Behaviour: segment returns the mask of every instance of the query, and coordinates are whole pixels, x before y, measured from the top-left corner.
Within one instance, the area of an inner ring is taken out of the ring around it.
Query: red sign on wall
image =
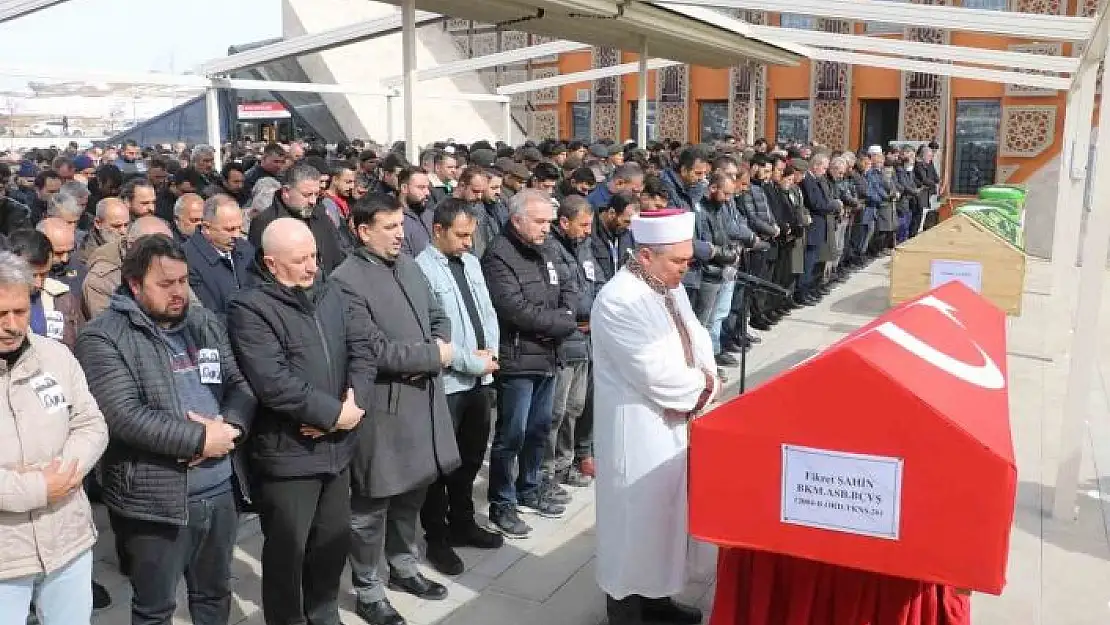
[[[239,120],[262,119],[284,119],[292,116],[279,102],[250,102],[248,103],[240,103],[237,107],[237,115]]]

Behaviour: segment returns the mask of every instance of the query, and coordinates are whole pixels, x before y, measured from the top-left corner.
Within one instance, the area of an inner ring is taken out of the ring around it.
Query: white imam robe
[[[597,577],[600,588],[618,600],[634,594],[654,598],[678,595],[685,588],[687,560],[687,424],[681,419],[664,419],[664,410],[692,412],[707,385],[703,370],[713,373],[716,394],[715,362],[709,334],[696,318],[683,288],[672,290],[678,313],[690,335],[695,367],[686,365],[681,338],[664,303],[666,299],[625,268],[603,287],[595,301],[591,315],[594,386],[594,445],[596,468],[596,501]]]

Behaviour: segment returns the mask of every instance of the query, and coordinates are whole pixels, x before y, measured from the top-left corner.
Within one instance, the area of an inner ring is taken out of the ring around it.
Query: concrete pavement
[[[1073,523],[1046,519],[1040,512],[1041,499],[1050,496],[1055,464],[1054,450],[1060,427],[1058,412],[1049,408],[1063,402],[1063,383],[1044,354],[1045,326],[1055,322],[1047,309],[1048,265],[1031,259],[1026,288],[1025,313],[1010,323],[1009,360],[1012,426],[1020,480],[1006,592],[1000,597],[975,595],[973,621],[976,625],[1104,625],[1110,622],[1110,416],[1110,368],[1101,362],[1085,444],[1079,520]],[[565,519],[526,518],[535,530],[527,540],[511,541],[498,551],[460,550],[468,569],[461,575],[448,581],[427,568],[428,575],[447,584],[451,593],[446,601],[424,601],[391,591],[391,601],[413,625],[594,625],[604,621],[604,597],[594,582],[593,543],[594,511],[592,489],[579,489]],[[764,342],[748,355],[749,388],[807,358],[887,309],[887,260],[881,260],[853,276],[816,307],[801,309],[764,334]],[[259,575],[261,538],[256,519],[244,519],[236,552],[233,623],[261,624]],[[129,586],[116,567],[110,532],[101,510],[99,524],[104,534],[97,547],[96,577],[111,590],[115,605],[94,617],[95,625],[122,625],[129,622]],[[692,580],[684,598],[708,609],[712,596],[712,581]],[[342,618],[347,625],[358,625],[353,595],[344,592]],[[182,587],[175,622],[189,623]],[[1110,336],[1104,335],[1100,350],[1103,363],[1110,364]],[[479,511],[485,511],[483,480],[476,488]],[[729,383],[734,389],[738,380],[734,371]],[[349,578],[344,576],[344,589],[349,591]]]

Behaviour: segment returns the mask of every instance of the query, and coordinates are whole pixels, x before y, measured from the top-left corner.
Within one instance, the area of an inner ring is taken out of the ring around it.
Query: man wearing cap
[[[507,157],[497,158],[494,166],[503,174],[502,183],[502,196],[503,200],[507,205],[513,196],[522,189],[526,187],[532,176],[531,171],[521,163],[518,163]]]
[[[694,212],[667,210],[641,214],[632,220],[631,229],[637,244],[633,257],[599,292],[590,316],[594,356],[594,442],[596,454],[597,542],[597,578],[606,595],[609,625],[639,625],[647,623],[700,623],[701,611],[675,603],[670,597],[682,592],[686,584],[687,524],[687,423],[712,401],[720,389],[710,336],[693,312],[681,281],[693,256]]]

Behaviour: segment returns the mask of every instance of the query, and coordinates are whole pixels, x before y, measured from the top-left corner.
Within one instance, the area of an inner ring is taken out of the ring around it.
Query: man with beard
[[[352,196],[355,184],[355,172],[349,164],[341,163],[332,169],[329,186],[323,193],[322,203],[329,217],[337,228],[343,227],[350,213],[350,205],[353,200]]]
[[[320,190],[320,172],[311,166],[300,164],[292,167],[286,171],[280,192],[274,195],[271,206],[252,219],[250,224],[249,241],[257,248],[260,244],[265,228],[274,220],[287,217],[296,218],[307,225],[315,237],[319,258],[319,268],[326,273],[333,271],[343,260],[345,256],[336,227],[328,216],[326,210],[318,201]]]
[[[589,476],[580,471],[580,462],[592,456],[590,422],[580,419],[586,412],[587,391],[590,384],[590,362],[589,319],[595,293],[597,273],[589,239],[593,221],[593,209],[584,196],[574,195],[564,199],[558,210],[558,220],[547,243],[560,281],[569,285],[576,295],[575,315],[577,330],[559,344],[557,351],[558,365],[556,369],[551,428],[544,454],[543,471],[550,488],[556,492],[562,490],[560,483],[575,487],[589,486]]]
[[[91,256],[95,250],[111,242],[115,242],[126,235],[130,220],[130,215],[126,205],[119,198],[109,197],[101,200],[97,203],[93,225],[77,250],[75,264],[87,269]]]
[[[453,359],[450,322],[414,260],[402,252],[404,215],[397,199],[377,194],[364,198],[353,207],[351,221],[360,245],[333,274],[352,296],[354,307],[362,307],[381,333],[377,342],[377,373],[368,418],[357,433],[356,451],[351,465],[351,563],[353,584],[358,598],[357,614],[372,625],[403,625],[404,621],[385,596],[386,585],[426,600],[443,600],[447,595],[446,587],[424,577],[417,565],[417,523],[428,486],[461,465],[440,373]],[[388,564],[388,581],[381,577],[382,564]]]
[[[395,197],[399,196],[400,183],[399,176],[410,166],[403,155],[395,152],[390,152],[380,162],[380,178],[376,180],[375,186],[371,190],[372,192],[388,194]]]
[[[157,195],[155,189],[145,178],[133,178],[124,185],[120,192],[120,199],[127,204],[133,219],[137,219],[144,216],[156,214],[157,204]]]
[[[620,193],[610,198],[608,204],[597,209],[596,222],[591,235],[591,243],[595,260],[595,268],[598,272],[597,278],[598,288],[614,276],[625,263],[634,244],[629,228],[631,221],[640,211],[639,199],[630,193]]]
[[[186,257],[178,244],[165,234],[139,237],[127,252],[121,269],[122,285],[105,312],[87,326],[78,339],[76,353],[89,379],[89,387],[108,423],[111,442],[101,466],[102,495],[120,551],[127,560],[132,592],[132,623],[170,623],[175,610],[178,584],[185,577],[190,614],[197,625],[226,625],[230,614],[232,553],[238,529],[236,488],[244,495],[245,475],[230,453],[248,431],[256,402],[231,350],[224,327],[212,312],[190,303]]]
[[[438,571],[450,575],[460,574],[466,567],[453,548],[460,545],[492,550],[504,544],[502,536],[478,525],[474,517],[473,484],[482,466],[489,439],[493,393],[493,373],[499,369],[496,355],[499,339],[497,318],[477,257],[468,253],[478,221],[471,208],[461,200],[449,199],[436,206],[432,244],[415,259],[431,285],[433,294],[450,321],[453,358],[441,375],[461,460],[460,468],[442,476],[429,487],[420,515],[427,543],[426,557]]]
[[[401,251],[413,259],[429,245],[431,236],[433,211],[428,208],[431,195],[431,184],[428,172],[421,167],[409,167],[398,176],[399,188],[399,195],[403,202],[404,225],[403,223],[404,236]]]
[[[748,193],[741,194],[738,198],[740,212],[744,216],[750,229],[762,240],[770,244],[762,250],[749,252],[747,269],[748,273],[765,280],[770,278],[778,248],[772,244],[781,233],[768,196],[772,189],[764,186],[769,181],[772,165],[768,157],[762,154],[757,154],[752,157],[750,164],[750,187]],[[763,292],[750,293],[749,303],[751,319],[749,325],[758,330],[767,331],[777,319],[772,313],[775,302]]]
[[[489,243],[496,237],[501,234],[508,220],[508,208],[502,192],[503,186],[503,175],[500,170],[490,168],[485,170],[488,180],[481,202],[477,207],[477,226],[473,236],[473,254],[480,259]]]
[[[129,138],[123,145],[118,158],[113,164],[126,176],[146,173],[146,164],[141,157],[141,148],[137,142]]]
[[[80,303],[67,285],[49,276],[54,254],[50,241],[41,231],[27,229],[14,232],[8,239],[8,247],[28,264],[33,274],[34,282],[32,292],[30,315],[30,330],[37,335],[63,342],[68,348],[73,349],[79,332],[86,321],[80,310]]]

